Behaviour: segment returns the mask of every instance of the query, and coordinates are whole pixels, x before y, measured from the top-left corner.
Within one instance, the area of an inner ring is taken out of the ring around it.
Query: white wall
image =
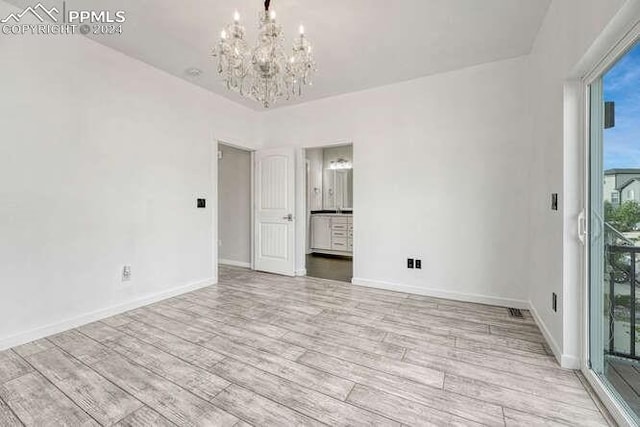
[[[1,36],[0,45],[2,51],[0,121],[0,348],[22,343],[121,308],[177,291],[183,286],[214,282],[214,246],[215,194],[211,156],[215,139],[251,142],[257,138],[246,122],[257,120],[253,112],[79,36]],[[127,263],[133,267],[133,280],[125,285],[119,280],[122,267]],[[196,197],[206,197],[209,202],[207,210],[195,209]],[[0,17],[14,9],[0,1]]]
[[[218,197],[219,217],[218,226],[219,234],[218,238],[221,243],[219,247],[219,262],[226,264],[250,267],[251,263],[252,232],[251,217],[252,202],[251,198],[252,159],[251,152],[220,144],[219,149],[223,155],[218,162]]]
[[[606,26],[623,4],[623,0],[600,1],[596,0],[553,0],[528,61],[528,102],[530,106],[531,128],[526,133],[531,135],[533,149],[529,165],[528,190],[530,197],[531,220],[528,226],[529,257],[528,269],[524,276],[528,278],[528,296],[558,359],[564,357],[563,365],[574,367],[579,363],[579,347],[580,335],[578,331],[581,296],[574,285],[578,280],[580,257],[573,257],[572,265],[562,264],[568,248],[577,246],[577,214],[583,205],[579,184],[572,186],[568,192],[564,191],[566,184],[582,182],[578,169],[569,167],[579,161],[580,149],[564,153],[565,127],[565,114],[572,114],[573,107],[565,111],[564,85],[570,86],[570,80],[583,75],[576,72],[576,68]],[[550,211],[550,194],[560,192],[561,210],[557,212]],[[560,298],[558,313],[551,311],[551,292],[556,292]],[[572,327],[564,330],[563,325],[571,323]]]
[[[480,66],[403,83],[271,111],[263,116],[268,145],[320,146],[341,142],[354,142],[354,220],[355,224],[354,275],[358,283],[418,292],[524,306],[528,298],[526,290],[528,222],[530,140],[524,131],[527,123],[524,91],[525,59],[520,58]],[[406,270],[405,257],[422,257],[424,270]]]

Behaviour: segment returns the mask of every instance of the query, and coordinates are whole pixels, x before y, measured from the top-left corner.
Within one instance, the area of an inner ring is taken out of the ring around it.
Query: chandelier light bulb
[[[221,38],[222,40],[226,40],[227,38],[227,34],[226,30],[223,29],[221,32]]]
[[[238,11],[236,10],[234,13],[234,21],[235,23],[239,23],[240,19],[240,15]]]
[[[299,31],[300,35],[304,35],[305,31],[304,25],[301,24],[299,27]]]
[[[276,12],[274,11],[270,11],[269,16],[271,21],[275,21],[276,19]]]

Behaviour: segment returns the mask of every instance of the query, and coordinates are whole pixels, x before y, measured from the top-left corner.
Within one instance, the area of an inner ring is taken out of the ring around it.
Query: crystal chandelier
[[[253,98],[267,108],[282,98],[289,99],[293,96],[302,96],[304,86],[312,84],[311,78],[316,68],[312,53],[312,49],[304,34],[304,28],[301,24],[299,36],[294,40],[291,54],[287,56],[283,47],[284,39],[281,26],[276,22],[276,13],[269,9],[270,0],[265,0],[265,10],[260,15],[258,40],[255,48],[250,48],[245,40],[245,29],[240,23],[240,17],[237,10],[234,15],[234,22],[222,30],[220,40],[213,50],[213,56],[218,58],[218,70],[229,90],[237,91],[243,96]]]

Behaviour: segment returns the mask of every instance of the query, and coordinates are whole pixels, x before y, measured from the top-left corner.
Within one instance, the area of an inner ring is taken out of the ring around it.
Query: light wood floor
[[[506,309],[356,287],[347,284],[306,278],[292,279],[227,267],[221,269],[220,284],[0,353],[0,426],[109,425],[133,426],[162,425],[395,425],[492,425],[559,425],[600,426],[607,425],[575,373],[560,369],[546,351],[543,338],[527,312],[524,319],[510,319]]]

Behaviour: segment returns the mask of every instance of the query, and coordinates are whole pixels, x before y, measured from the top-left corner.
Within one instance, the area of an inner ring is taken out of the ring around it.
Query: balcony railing
[[[606,245],[606,250],[608,263],[607,270],[609,274],[609,342],[608,353],[612,355],[640,360],[636,352],[636,326],[637,320],[636,315],[640,313],[636,308],[636,288],[640,283],[637,278],[640,271],[640,247],[624,245]]]
[[[635,243],[626,237],[623,233],[619,231],[606,221],[605,224],[605,234],[606,244],[610,245],[629,246],[635,246]]]

